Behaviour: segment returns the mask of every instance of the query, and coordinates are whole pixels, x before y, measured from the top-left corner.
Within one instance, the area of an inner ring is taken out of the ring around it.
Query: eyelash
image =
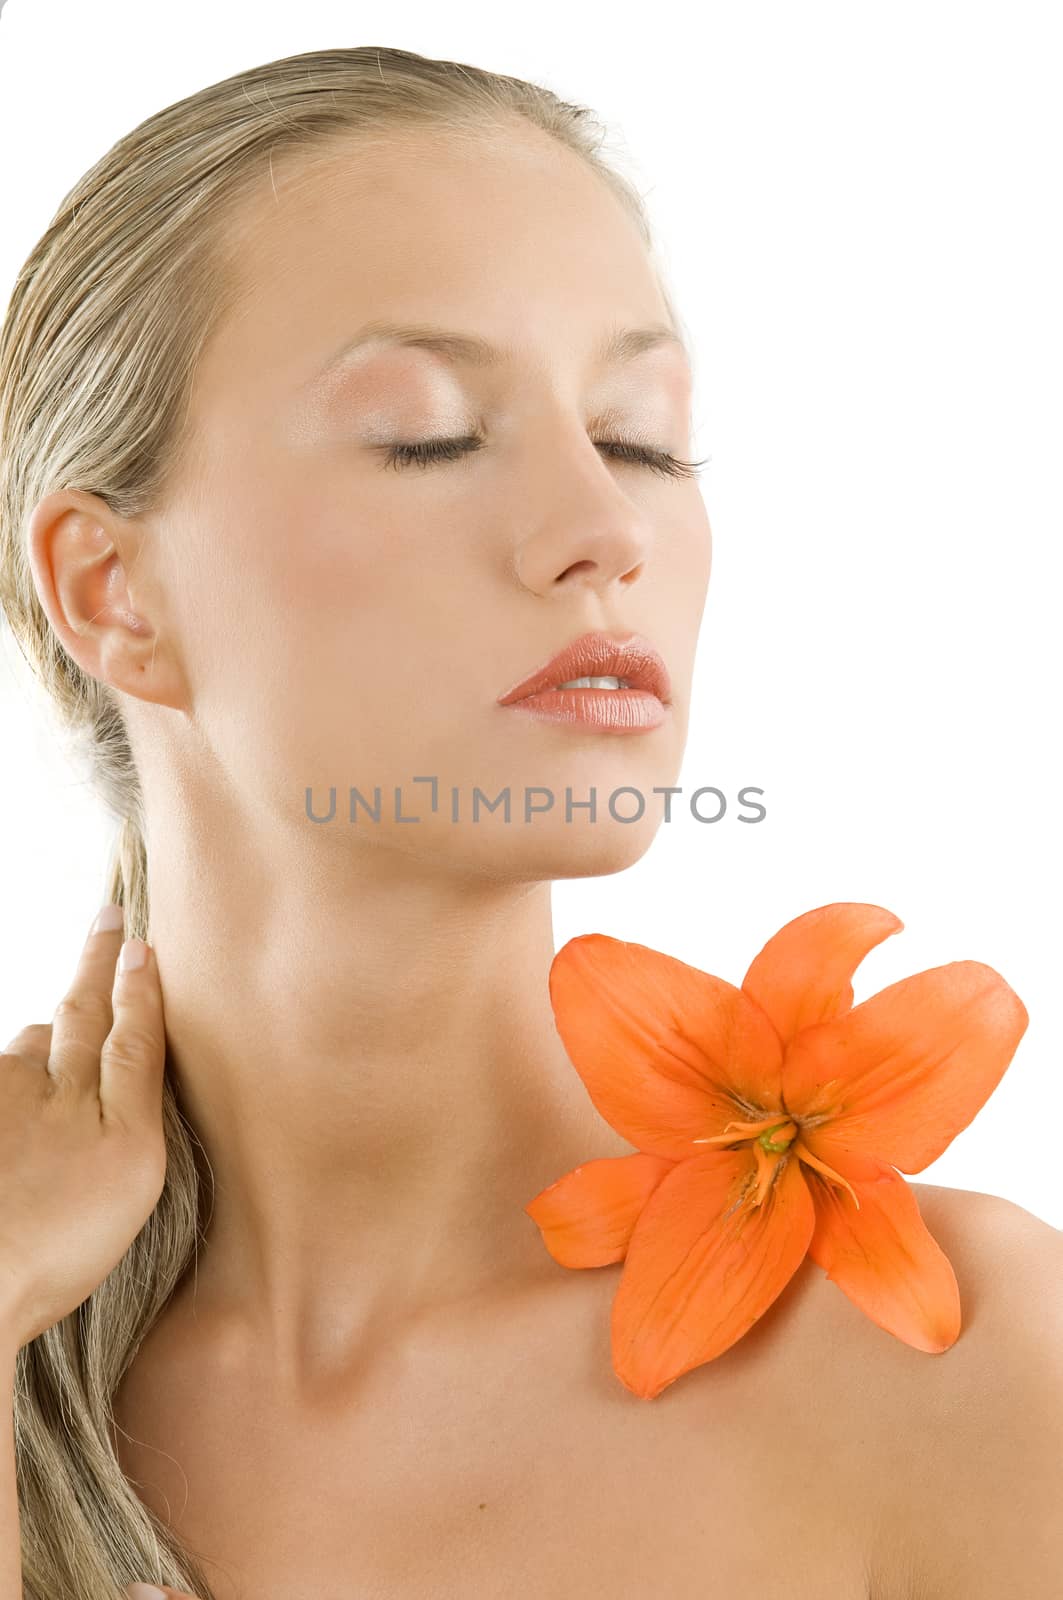
[[[384,465],[400,469],[410,465],[427,466],[437,461],[447,460],[452,461],[481,449],[485,441],[475,434],[458,438],[442,439],[413,443],[400,443],[387,447]],[[686,462],[666,452],[619,440],[596,441],[603,447],[618,452],[620,459],[647,466],[665,476],[672,478],[693,478],[710,458],[695,462]]]

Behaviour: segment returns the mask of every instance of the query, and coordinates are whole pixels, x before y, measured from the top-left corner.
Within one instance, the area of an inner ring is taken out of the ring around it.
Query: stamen
[[[829,1180],[844,1186],[852,1196],[859,1210],[860,1202],[850,1183],[838,1173],[813,1155],[799,1138],[792,1146],[793,1151],[801,1161],[808,1164],[817,1170]]]
[[[755,1206],[761,1205],[769,1192],[779,1162],[762,1149],[758,1141],[752,1147],[756,1159],[757,1167],[755,1178],[755,1188],[750,1203]]]

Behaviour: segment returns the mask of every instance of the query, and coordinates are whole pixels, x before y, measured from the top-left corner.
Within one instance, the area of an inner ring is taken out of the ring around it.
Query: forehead
[[[227,264],[236,281],[236,301],[201,362],[203,382],[235,375],[299,390],[377,331],[363,349],[431,348],[431,340],[408,336],[431,329],[465,331],[439,353],[481,368],[547,351],[595,362],[671,345],[669,360],[678,365],[684,358],[683,344],[648,335],[671,324],[668,309],[636,222],[602,179],[580,158],[534,128],[493,138],[410,131],[386,139],[337,141],[312,158],[278,160],[235,215],[227,232]]]

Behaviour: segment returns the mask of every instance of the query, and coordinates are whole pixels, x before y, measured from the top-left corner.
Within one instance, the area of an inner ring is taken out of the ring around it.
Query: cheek
[[[429,531],[416,516],[402,515],[357,489],[316,482],[284,497],[261,498],[253,508],[243,507],[232,545],[239,558],[227,560],[218,590],[233,621],[227,656],[247,687],[244,702],[253,721],[277,722],[290,730],[289,757],[302,770],[329,771],[340,761],[340,782],[356,781],[356,773],[345,772],[354,757],[387,771],[389,782],[404,781],[391,770],[413,734],[410,715],[420,706],[427,719],[434,686],[426,682],[425,661],[452,624],[452,602],[426,567],[423,547]]]
[[[712,535],[707,515],[699,502],[699,507],[670,523],[662,523],[655,548],[651,574],[647,574],[647,591],[652,589],[668,596],[670,605],[677,608],[675,620],[681,615],[699,611],[704,601],[711,573],[712,559]]]
[[[680,563],[692,588],[704,590],[708,583],[711,572],[713,545],[710,523],[703,504],[699,502],[699,509],[684,526],[678,547],[682,554]]]
[[[462,610],[477,593],[477,574],[469,546],[468,505],[449,507],[438,493],[432,503],[396,482],[375,483],[376,469],[341,467],[321,471],[296,493],[261,508],[259,529],[247,558],[257,560],[256,605],[277,615],[284,647],[300,676],[310,667],[328,681],[333,673],[348,684],[371,683],[375,702],[431,697],[424,670],[441,642],[453,650]]]
[[[353,489],[344,495],[328,492],[328,487],[312,479],[299,487],[276,482],[227,506],[225,518],[212,528],[200,556],[199,602],[211,613],[212,627],[227,626],[255,656],[281,649],[292,665],[319,641],[377,621],[390,610],[408,582],[401,557],[396,556],[391,532],[359,505]]]

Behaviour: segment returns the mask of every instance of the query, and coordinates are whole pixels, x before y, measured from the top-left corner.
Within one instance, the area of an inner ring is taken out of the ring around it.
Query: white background
[[[320,47],[384,43],[535,79],[600,113],[646,199],[697,364],[695,456],[713,457],[700,479],[716,542],[682,788],[717,784],[733,807],[715,826],[679,814],[635,868],[611,878],[557,884],[555,943],[591,929],[650,944],[737,982],[761,943],[791,916],[833,900],[872,900],[904,918],[906,929],[870,954],[857,974],[856,1001],[915,970],[966,957],[1001,971],[1027,1004],[1032,1022],[1003,1081],[973,1123],[918,1180],[1000,1194],[1063,1227],[1063,1027],[1061,1023],[1057,792],[1061,491],[1061,59],[1053,5],[786,3],[506,8],[457,4],[185,3],[165,13],[138,0],[7,0],[0,23],[0,148],[4,153],[0,289],[5,303],[18,268],[69,187],[123,132],[166,104],[248,65]],[[110,826],[57,745],[8,634],[0,655],[3,974],[0,1037],[52,1015],[102,893]],[[736,821],[734,799],[743,784],[763,786],[768,817],[756,827]]]

